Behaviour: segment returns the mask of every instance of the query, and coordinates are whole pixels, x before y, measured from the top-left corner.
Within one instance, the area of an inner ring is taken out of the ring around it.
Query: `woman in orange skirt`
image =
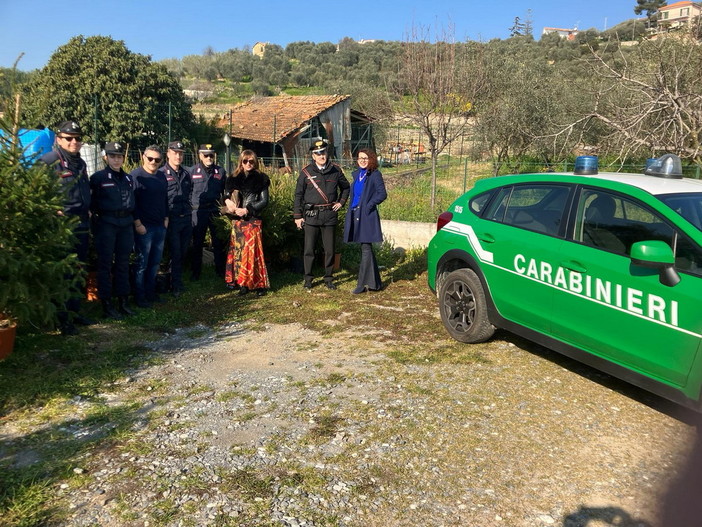
[[[266,174],[258,170],[258,158],[252,150],[244,150],[240,155],[237,167],[233,174],[227,177],[225,185],[225,204],[228,214],[232,219],[232,230],[225,271],[225,279],[229,288],[239,290],[239,294],[246,294],[250,291],[255,291],[260,296],[265,295],[270,285],[263,252],[261,211],[268,205],[270,180]]]

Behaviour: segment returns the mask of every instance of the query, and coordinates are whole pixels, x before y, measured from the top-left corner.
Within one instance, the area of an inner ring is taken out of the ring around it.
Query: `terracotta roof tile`
[[[276,142],[297,130],[307,122],[327,109],[351,97],[347,95],[297,96],[282,95],[273,97],[256,97],[246,102],[239,104],[232,108],[232,137],[265,142]],[[229,117],[227,113],[217,124],[224,129],[229,129]]]

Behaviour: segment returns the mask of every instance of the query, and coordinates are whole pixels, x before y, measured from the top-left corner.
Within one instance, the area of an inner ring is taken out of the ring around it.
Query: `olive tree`
[[[665,38],[645,41],[628,53],[622,48],[617,55],[607,59],[600,53],[593,53],[590,63],[594,73],[592,84],[592,104],[559,130],[558,134],[570,136],[574,143],[591,144],[595,140],[602,151],[618,154],[623,159],[634,155],[657,156],[663,153],[674,153],[694,163],[702,163],[702,57],[696,44],[686,38]]]

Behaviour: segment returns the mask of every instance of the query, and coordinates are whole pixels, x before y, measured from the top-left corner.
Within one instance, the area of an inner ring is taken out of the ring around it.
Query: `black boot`
[[[74,314],[73,317],[73,323],[78,325],[85,326],[90,326],[95,324],[96,322],[93,320],[89,318],[79,314]]]
[[[121,319],[122,317],[120,313],[114,308],[110,299],[105,299],[107,300],[102,300],[103,314],[105,318],[114,319]]]
[[[125,296],[118,298],[118,309],[120,313],[130,316],[135,314],[135,312],[129,308],[128,302],[128,298]]]
[[[72,336],[78,334],[78,330],[72,322],[62,322],[59,327],[61,335],[66,336]]]
[[[152,307],[152,304],[148,301],[147,301],[145,297],[136,297],[135,304],[136,302],[137,307],[142,308],[148,308]]]

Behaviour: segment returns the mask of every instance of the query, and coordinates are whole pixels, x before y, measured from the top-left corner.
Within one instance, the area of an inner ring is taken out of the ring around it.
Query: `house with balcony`
[[[702,4],[687,0],[683,0],[659,8],[658,13],[658,23],[659,29],[674,29],[689,25],[694,19],[702,14]]]

